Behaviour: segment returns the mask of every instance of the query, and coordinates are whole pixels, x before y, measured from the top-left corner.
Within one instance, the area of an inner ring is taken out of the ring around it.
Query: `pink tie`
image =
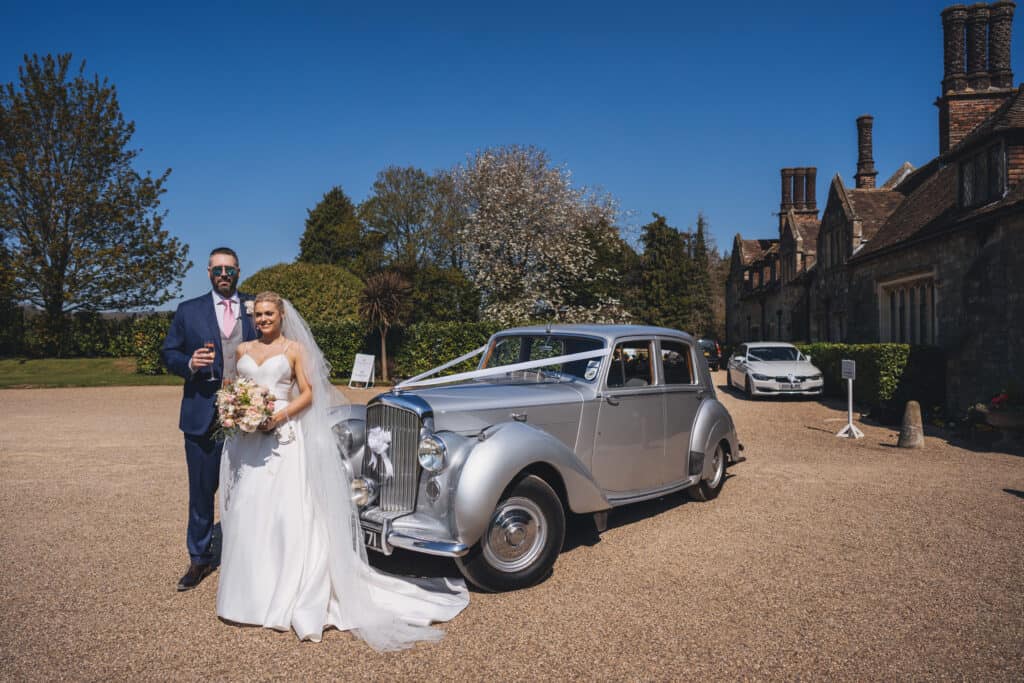
[[[225,308],[221,324],[221,327],[224,338],[228,338],[231,336],[235,323],[235,318],[232,309],[232,300],[228,299],[221,301]]]

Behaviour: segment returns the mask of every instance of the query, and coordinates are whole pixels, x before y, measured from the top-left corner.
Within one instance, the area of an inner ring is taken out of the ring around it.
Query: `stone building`
[[[953,5],[942,12],[944,36],[944,75],[939,99],[939,154],[916,170],[906,163],[881,185],[877,185],[872,146],[872,116],[857,119],[858,157],[854,187],[845,187],[838,174],[833,177],[819,223],[806,195],[788,194],[808,169],[784,169],[778,240],[748,240],[736,235],[727,292],[727,342],[761,339],[931,344],[943,348],[947,358],[947,407],[958,410],[1007,388],[1024,393],[1024,364],[1019,353],[1024,337],[1024,88],[1014,88],[1010,62],[1010,36],[1015,3],[1005,0],[991,4]]]

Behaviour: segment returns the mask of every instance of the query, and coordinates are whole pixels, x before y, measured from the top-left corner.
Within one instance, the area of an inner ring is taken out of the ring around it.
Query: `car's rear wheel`
[[[518,480],[506,493],[498,503],[483,535],[466,556],[456,559],[456,564],[467,580],[482,589],[490,591],[506,591],[527,587],[540,581],[548,575],[562,547],[565,531],[565,514],[560,500],[554,490],[542,479],[532,474]]]
[[[695,500],[704,502],[709,501],[717,497],[723,485],[725,479],[726,455],[720,443],[716,448],[712,456],[712,473],[709,479],[703,480],[697,484],[687,489],[688,495]]]

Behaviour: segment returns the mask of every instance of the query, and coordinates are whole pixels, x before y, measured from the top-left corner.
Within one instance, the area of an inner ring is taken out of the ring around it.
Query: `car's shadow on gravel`
[[[607,530],[623,527],[689,503],[693,503],[685,491],[679,491],[661,497],[612,509],[608,515]],[[597,530],[592,514],[571,514],[567,519],[566,537],[563,546],[562,553],[567,553],[581,546],[592,546],[601,541],[601,535]],[[729,481],[734,475],[727,470],[722,485],[723,489],[727,486]]]

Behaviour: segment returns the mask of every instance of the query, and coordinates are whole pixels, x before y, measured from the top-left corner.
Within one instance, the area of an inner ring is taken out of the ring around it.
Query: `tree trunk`
[[[388,368],[386,346],[386,337],[388,329],[387,327],[380,327],[379,331],[381,338],[381,378],[383,383],[388,383],[389,379],[388,374]]]

